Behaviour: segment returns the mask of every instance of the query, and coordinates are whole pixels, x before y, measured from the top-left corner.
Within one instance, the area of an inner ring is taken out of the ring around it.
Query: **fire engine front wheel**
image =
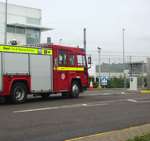
[[[77,81],[73,81],[71,91],[71,97],[74,98],[78,98],[79,96],[80,90],[80,86],[78,82]]]
[[[11,101],[15,104],[24,103],[26,101],[27,97],[27,88],[25,84],[23,83],[18,82],[14,84],[11,91]]]

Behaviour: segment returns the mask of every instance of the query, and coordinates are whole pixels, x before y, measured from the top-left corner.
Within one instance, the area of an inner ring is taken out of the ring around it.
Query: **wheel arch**
[[[30,89],[28,81],[24,79],[20,79],[18,80],[16,79],[12,81],[10,88],[10,93],[13,87],[16,83],[22,83],[26,86],[28,94],[30,91]]]

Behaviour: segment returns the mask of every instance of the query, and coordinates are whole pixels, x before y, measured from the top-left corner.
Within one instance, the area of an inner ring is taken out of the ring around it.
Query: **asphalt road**
[[[88,135],[99,132],[103,132],[113,130],[125,128],[146,123],[150,123],[150,95],[131,94],[121,94],[121,91],[115,90],[106,90],[99,92],[100,91],[91,92],[87,92],[81,95],[79,99],[66,99],[59,96],[53,96],[46,100],[42,100],[39,98],[29,99],[27,103],[20,105],[0,104],[0,141],[62,141],[66,139],[82,136]]]

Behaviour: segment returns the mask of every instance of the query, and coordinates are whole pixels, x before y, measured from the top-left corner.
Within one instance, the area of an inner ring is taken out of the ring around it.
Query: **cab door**
[[[57,52],[57,59],[56,57],[57,61],[55,63],[54,69],[55,67],[54,76],[54,90],[58,92],[63,92],[68,91],[69,87],[68,84],[69,83],[68,80],[68,72],[65,68],[67,67],[68,63],[68,59],[67,50],[63,49],[58,49]]]
[[[87,87],[88,85],[88,71],[86,59],[85,55],[81,54],[78,54],[77,57],[77,66],[79,67],[83,67],[84,69],[84,71],[81,71],[77,72],[78,76],[80,76],[81,82],[83,87]]]

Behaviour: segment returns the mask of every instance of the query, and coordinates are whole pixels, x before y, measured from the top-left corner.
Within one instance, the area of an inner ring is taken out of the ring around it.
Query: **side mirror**
[[[88,58],[88,64],[91,65],[92,64],[92,60],[90,55]]]

